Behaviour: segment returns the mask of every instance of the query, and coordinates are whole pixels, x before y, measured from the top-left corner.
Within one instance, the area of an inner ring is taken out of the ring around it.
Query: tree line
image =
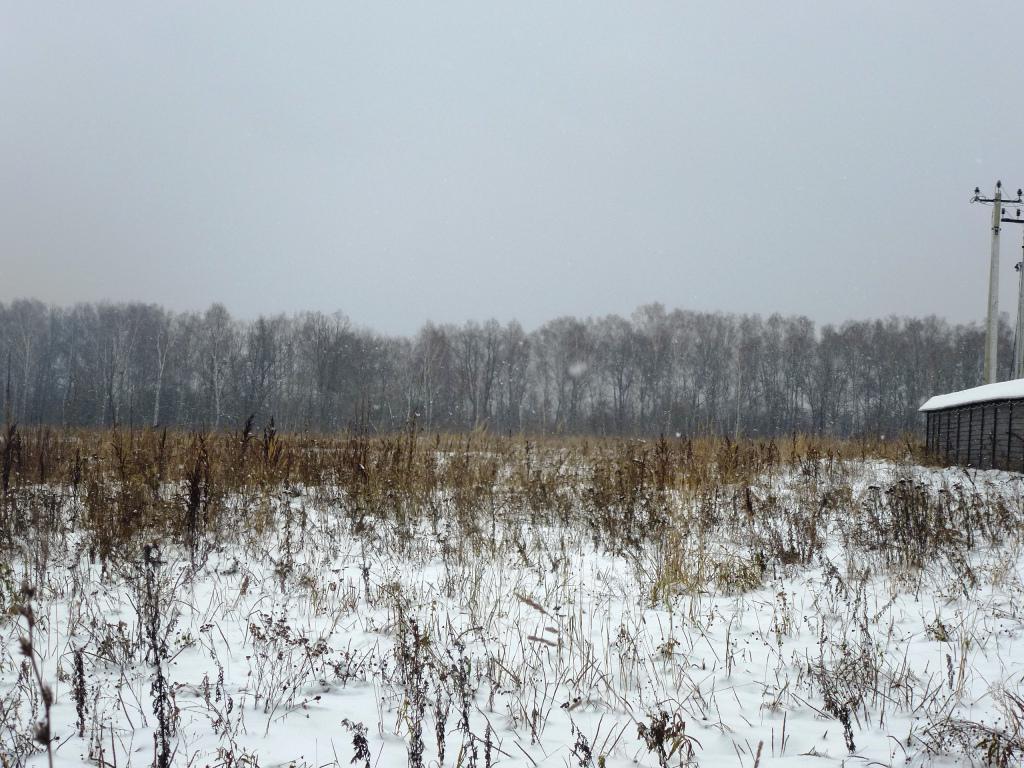
[[[895,435],[921,428],[917,408],[929,395],[976,386],[981,378],[984,330],[979,324],[952,324],[939,318],[890,318],[818,327],[805,317],[668,310],[657,303],[641,307],[629,317],[557,318],[528,333],[517,323],[426,324],[412,337],[387,336],[353,325],[346,317],[315,312],[237,320],[219,303],[202,313],[174,312],[153,304],[81,304],[68,308],[20,299],[0,306],[0,362],[4,367],[4,418],[24,424],[84,426],[173,426],[210,429],[239,427],[251,416],[285,430],[385,432],[414,424],[426,430],[486,429],[515,433],[629,435],[779,435],[798,431],[840,436]],[[1004,378],[1008,377],[1012,340],[1005,320],[999,334]]]

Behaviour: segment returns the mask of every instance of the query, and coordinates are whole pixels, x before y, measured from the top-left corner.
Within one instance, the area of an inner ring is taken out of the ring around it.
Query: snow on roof
[[[920,407],[919,411],[924,412],[940,410],[972,404],[993,401],[1017,399],[1024,399],[1024,379],[1012,380],[985,385],[947,394],[933,396]]]

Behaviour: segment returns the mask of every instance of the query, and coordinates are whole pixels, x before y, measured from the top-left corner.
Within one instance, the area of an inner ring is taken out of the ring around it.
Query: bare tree
[[[201,314],[175,313],[147,304],[84,304],[65,310],[26,300],[0,306],[0,360],[3,364],[5,414],[22,422],[82,425],[133,423],[137,416],[150,424],[223,426],[226,419],[257,413],[284,428],[386,430],[398,428],[413,417],[427,429],[469,429],[483,425],[500,430],[617,434],[702,433],[774,435],[804,430],[840,435],[887,435],[917,428],[919,403],[931,393],[968,388],[979,383],[983,332],[978,324],[952,325],[935,318],[892,318],[816,328],[808,318],[667,311],[658,304],[639,308],[628,320],[615,316],[594,320],[559,318],[528,334],[518,324],[468,323],[460,327],[425,325],[414,338],[390,338],[353,328],[346,318],[315,313],[236,323],[221,304]],[[999,343],[1009,361],[1010,326],[1001,322]]]
[[[238,353],[238,338],[233,322],[226,308],[220,304],[213,304],[203,317],[201,331],[200,353],[202,360],[201,372],[209,395],[211,420],[213,428],[219,428],[223,414],[226,389],[229,383],[229,377]]]

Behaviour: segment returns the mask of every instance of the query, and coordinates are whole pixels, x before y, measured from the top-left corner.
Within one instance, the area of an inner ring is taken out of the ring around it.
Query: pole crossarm
[[[1001,193],[1001,182],[997,182],[996,190],[997,188],[996,196],[989,198],[982,197],[980,193],[980,188],[976,187],[974,191],[974,195],[971,199],[971,203],[978,203],[989,204],[998,202],[1002,203],[1019,204],[1024,204],[1024,189],[1018,188],[1016,201],[1002,198]]]

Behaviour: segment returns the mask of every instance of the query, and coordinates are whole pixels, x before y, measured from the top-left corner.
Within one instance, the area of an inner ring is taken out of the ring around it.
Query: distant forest
[[[922,428],[916,409],[929,395],[978,385],[981,374],[984,330],[977,324],[956,325],[937,318],[892,318],[818,327],[806,317],[740,315],[642,307],[630,317],[558,318],[529,333],[517,323],[425,324],[413,338],[386,336],[355,326],[345,316],[308,313],[237,320],[220,304],[202,313],[177,313],[149,304],[81,304],[68,309],[22,299],[0,306],[0,358],[5,418],[23,424],[139,427],[157,425],[207,429],[239,429],[251,414],[259,427],[273,419],[278,430],[387,432],[414,424],[426,430],[458,431],[478,428],[515,433],[621,435],[780,435],[796,431],[845,436],[898,434]],[[1011,335],[1004,321],[1000,340],[1004,379],[1009,374]]]

